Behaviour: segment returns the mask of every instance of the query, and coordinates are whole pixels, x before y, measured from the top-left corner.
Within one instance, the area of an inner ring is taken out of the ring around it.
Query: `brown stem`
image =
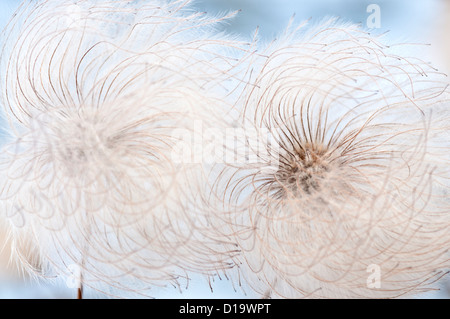
[[[77,299],[81,300],[82,298],[83,300],[83,293],[82,284],[80,284],[80,288],[78,288],[77,297]]]

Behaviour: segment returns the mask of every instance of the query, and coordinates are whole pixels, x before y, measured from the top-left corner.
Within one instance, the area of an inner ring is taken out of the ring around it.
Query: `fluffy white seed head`
[[[304,32],[302,27],[271,43],[252,65],[253,78],[245,90],[241,104],[244,110],[242,118],[243,127],[260,130],[259,139],[248,139],[243,147],[259,160],[252,163],[231,163],[220,172],[216,185],[234,219],[237,237],[243,256],[241,271],[259,293],[277,297],[297,298],[302,297],[373,297],[390,298],[423,291],[444,275],[449,263],[450,222],[448,193],[449,181],[448,157],[449,151],[448,118],[449,92],[446,77],[419,59],[397,54],[395,48],[382,44],[382,39],[372,36],[355,26],[330,21]],[[272,143],[261,143],[266,131],[272,132]]]
[[[1,155],[0,209],[14,226],[12,239],[16,243],[31,236],[33,248],[40,256],[40,267],[35,271],[45,276],[73,277],[74,269],[80,271],[79,282],[108,294],[120,295],[129,291],[151,295],[150,287],[186,284],[190,272],[213,276],[231,267],[230,258],[237,252],[229,239],[218,236],[206,210],[201,207],[195,196],[201,182],[200,163],[175,161],[187,150],[177,148],[181,138],[175,131],[193,133],[196,120],[214,126],[225,106],[224,83],[234,76],[231,71],[236,61],[230,58],[243,44],[210,34],[209,29],[220,20],[189,12],[186,1],[35,1],[21,8],[5,32],[2,54],[2,84],[3,102],[9,122],[10,138]]]

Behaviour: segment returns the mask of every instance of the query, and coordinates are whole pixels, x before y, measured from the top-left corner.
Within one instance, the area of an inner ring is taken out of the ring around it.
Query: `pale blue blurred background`
[[[450,30],[450,1],[446,0],[370,0],[317,0],[313,1],[299,0],[197,0],[194,5],[198,10],[213,13],[222,13],[241,9],[240,14],[230,22],[222,26],[223,29],[245,37],[250,37],[258,26],[263,40],[269,41],[283,31],[291,17],[295,14],[295,21],[299,22],[311,18],[313,22],[321,20],[326,17],[338,16],[345,21],[351,21],[366,26],[367,17],[371,14],[366,11],[369,4],[377,4],[381,10],[381,27],[373,31],[382,33],[389,30],[388,36],[400,42],[428,43],[432,44],[429,48],[420,52],[424,60],[431,61],[445,72],[450,69],[450,56],[448,34]],[[7,246],[2,256],[0,253],[0,298],[71,298],[75,296],[75,292],[63,286],[59,288],[49,284],[37,284],[27,279],[23,280],[15,271],[8,268],[4,260],[7,253]],[[193,283],[188,292],[182,295],[176,294],[175,290],[156,293],[155,297],[172,298],[235,298],[256,297],[250,294],[246,296],[240,292],[235,292],[226,281],[216,285],[214,293],[210,292],[207,282],[203,280]],[[17,0],[0,0],[0,25],[2,29],[20,2]],[[419,298],[450,298],[450,285],[443,285],[441,291],[423,294]],[[0,241],[2,239],[0,227]]]

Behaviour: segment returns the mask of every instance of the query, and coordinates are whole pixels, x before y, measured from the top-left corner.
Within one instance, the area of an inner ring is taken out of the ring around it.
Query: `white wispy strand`
[[[448,271],[450,234],[449,193],[449,93],[447,77],[413,55],[409,45],[389,46],[383,44],[383,38],[371,35],[358,27],[327,20],[319,25],[290,29],[279,39],[271,43],[258,54],[250,67],[252,76],[239,103],[243,110],[242,128],[258,130],[257,139],[243,140],[242,148],[258,159],[254,162],[230,163],[219,171],[214,190],[225,202],[225,211],[229,212],[242,253],[240,272],[252,287],[266,297],[298,298],[307,297],[334,298],[392,298],[425,291]],[[379,281],[374,283],[368,281],[373,269],[379,270]],[[272,132],[272,143],[264,143],[266,131]]]
[[[195,194],[202,186],[202,175],[199,165],[174,161],[184,154],[177,154],[180,138],[174,130],[193,132],[196,120],[212,126],[224,115],[226,90],[224,84],[235,76],[236,52],[243,52],[243,44],[211,32],[216,24],[227,17],[213,18],[188,10],[189,1],[54,1],[24,2],[5,31],[1,60],[2,100],[10,126],[9,143],[3,148],[1,156],[0,209],[13,224],[12,239],[17,244],[25,238],[31,238],[32,250],[38,252],[40,263],[34,270],[42,276],[71,278],[75,268],[80,270],[80,280],[84,285],[111,295],[124,295],[131,291],[146,295],[151,294],[150,287],[171,285],[182,288],[187,284],[190,271],[211,277],[232,267],[231,259],[236,253],[235,245],[229,239],[218,235],[207,210],[202,208]],[[18,249],[17,256],[27,262]]]

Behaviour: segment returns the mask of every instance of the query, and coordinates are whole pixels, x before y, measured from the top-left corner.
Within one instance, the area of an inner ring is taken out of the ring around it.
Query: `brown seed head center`
[[[296,148],[293,152],[289,153],[288,160],[281,163],[276,175],[277,180],[285,190],[285,194],[289,193],[297,196],[303,193],[309,194],[314,190],[318,190],[320,187],[320,183],[328,169],[327,152],[326,148],[321,145],[315,145],[308,143]]]

